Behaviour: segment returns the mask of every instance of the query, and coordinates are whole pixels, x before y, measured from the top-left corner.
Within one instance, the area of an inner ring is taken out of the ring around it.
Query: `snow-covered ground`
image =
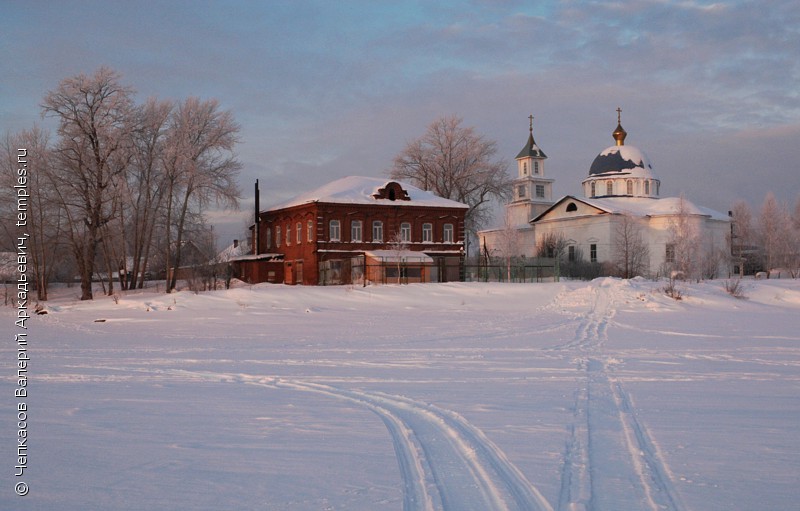
[[[29,321],[29,495],[14,496],[16,381],[13,308],[0,311],[3,366],[3,470],[0,509],[39,510],[484,510],[669,510],[673,511],[794,510],[800,501],[800,280],[748,281],[744,301],[728,296],[720,281],[684,285],[684,299],[676,302],[662,294],[663,282],[602,280],[548,284],[465,284],[312,288],[262,285],[201,294],[144,292],[86,302],[75,302],[72,289],[48,305],[49,313]]]

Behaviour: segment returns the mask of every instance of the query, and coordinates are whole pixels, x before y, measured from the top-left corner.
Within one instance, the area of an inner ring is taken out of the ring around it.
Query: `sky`
[[[581,193],[580,185],[596,155],[611,144],[619,106],[628,143],[642,149],[652,161],[664,197],[683,194],[694,202],[726,213],[741,198],[757,211],[769,191],[792,207],[800,195],[800,4],[793,0],[715,2],[655,0],[616,2],[482,0],[398,2],[371,1],[157,2],[86,1],[56,2],[2,0],[0,7],[4,28],[0,36],[0,134],[30,128],[35,122],[55,132],[54,120],[41,117],[41,99],[63,79],[107,65],[121,74],[123,83],[135,89],[139,103],[154,95],[162,99],[216,98],[241,126],[237,156],[243,164],[239,182],[243,193],[240,211],[210,213],[221,246],[242,235],[252,216],[254,180],[259,179],[262,208],[347,175],[386,176],[396,155],[440,116],[455,115],[497,144],[498,154],[515,174],[514,158],[528,138],[528,115],[534,115],[534,138],[548,157],[545,174],[554,180],[554,197]]]

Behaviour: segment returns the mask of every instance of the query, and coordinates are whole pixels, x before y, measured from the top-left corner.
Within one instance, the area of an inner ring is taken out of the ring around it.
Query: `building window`
[[[401,223],[400,231],[400,235],[401,241],[406,242],[411,242],[411,224],[407,222]]]
[[[444,224],[443,231],[443,241],[446,243],[452,243],[454,238],[454,235],[453,224]]]
[[[341,241],[341,228],[339,220],[331,220],[329,224],[329,241],[336,242]]]
[[[628,180],[626,184],[627,188],[627,195],[633,195],[633,182],[632,180]]]
[[[645,195],[649,195],[650,193],[650,182],[646,180],[645,182],[644,180],[644,193]]]
[[[314,224],[312,220],[308,220],[307,225],[307,240],[308,242],[312,242],[314,238],[314,234],[313,230],[314,228]]]
[[[670,243],[666,244],[665,258],[665,262],[668,263],[674,263],[675,261],[675,248],[674,244]]]
[[[383,222],[375,220],[372,224],[372,242],[383,242]]]
[[[606,195],[613,195],[613,182],[609,180],[609,181],[606,182]]]
[[[573,262],[575,261],[576,253],[575,246],[573,245],[569,245],[568,248],[568,260],[569,262]]]
[[[592,181],[594,182],[591,182],[591,197],[595,197],[596,195],[596,182]]]
[[[359,220],[353,220],[351,223],[351,242],[362,242],[362,222]]]
[[[660,193],[660,183],[661,182],[657,181],[655,183],[655,194],[657,197]]]
[[[574,202],[570,202],[567,206],[566,208],[566,212],[574,212],[578,210],[577,206]]]
[[[271,238],[272,232],[271,233],[271,228],[267,228],[266,231],[266,248],[267,250],[271,249],[272,242]]]
[[[422,234],[423,238],[422,241],[428,243],[433,242],[433,227],[431,223],[424,223],[422,227]]]
[[[302,242],[302,224],[301,222],[297,222],[296,227],[296,240],[297,244],[303,243]]]
[[[291,226],[287,224],[285,233],[286,239],[286,245],[289,246],[291,245]]]
[[[539,174],[540,166],[538,161],[534,161],[533,164],[534,174]]]
[[[521,199],[526,197],[526,189],[525,185],[519,185],[518,188],[518,197]]]
[[[281,245],[281,228],[280,226],[276,226],[276,243],[277,247],[280,247]]]
[[[537,184],[536,187],[536,197],[539,198],[544,198],[545,196],[545,187],[546,186]]]
[[[522,166],[523,174],[524,175],[526,176],[528,173],[528,169],[527,162],[523,162]]]
[[[595,244],[590,244],[590,262],[595,263],[597,262],[597,245]]]

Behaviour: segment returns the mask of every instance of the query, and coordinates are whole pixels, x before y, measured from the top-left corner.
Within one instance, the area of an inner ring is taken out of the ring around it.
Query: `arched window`
[[[645,195],[649,195],[650,193],[650,182],[647,180],[645,180],[644,183],[644,193]]]
[[[613,182],[609,180],[609,181],[606,182],[606,195],[613,195]]]
[[[527,162],[523,162],[522,165],[523,175],[527,175],[528,173],[528,169]]]
[[[296,226],[296,241],[299,245],[302,241],[302,223],[297,221]]]
[[[314,238],[314,234],[313,230],[314,226],[314,222],[312,220],[308,220],[307,225],[307,240],[308,242],[312,242]]]
[[[276,238],[275,236],[276,242],[276,246],[279,247],[281,246],[281,228],[280,226],[276,226]]]
[[[271,249],[272,241],[271,237],[272,233],[271,228],[267,228],[266,231],[266,248],[267,250]]]
[[[592,181],[591,184],[591,197],[595,197],[596,195],[596,182]]]
[[[570,202],[567,206],[566,208],[566,212],[572,212],[577,211],[577,207],[575,203],[574,202]]]
[[[632,180],[628,180],[626,184],[627,188],[627,195],[633,195],[633,182]]]

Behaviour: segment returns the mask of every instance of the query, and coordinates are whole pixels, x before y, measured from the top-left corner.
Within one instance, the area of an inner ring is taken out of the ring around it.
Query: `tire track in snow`
[[[249,384],[317,393],[349,401],[369,409],[381,418],[391,436],[403,482],[403,511],[553,511],[552,507],[542,495],[508,459],[502,451],[481,431],[457,413],[402,396],[344,389],[322,384],[282,378],[179,371],[184,375],[227,381],[234,380]]]
[[[575,392],[574,421],[568,428],[558,506],[559,511],[594,511],[648,508],[654,510],[687,511],[674,485],[665,461],[655,446],[645,426],[638,420],[631,398],[624,390],[621,383],[610,376],[608,366],[611,360],[604,356],[602,350],[606,341],[609,321],[614,315],[612,290],[605,281],[590,288],[593,294],[591,308],[580,320],[573,340],[552,349],[557,350],[580,350],[579,367],[587,373],[584,382]]]

